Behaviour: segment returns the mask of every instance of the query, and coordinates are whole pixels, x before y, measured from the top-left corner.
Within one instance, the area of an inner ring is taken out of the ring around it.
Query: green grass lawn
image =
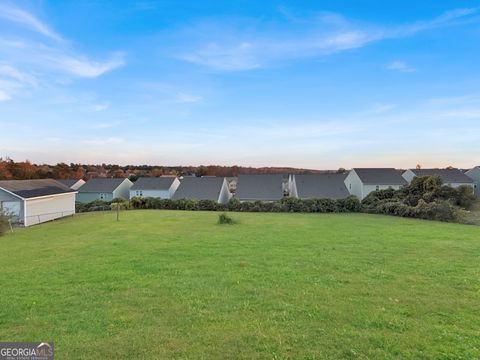
[[[194,359],[338,359],[480,359],[480,227],[360,214],[298,214],[232,213],[236,225],[217,225],[217,212],[125,211],[117,224],[114,213],[87,214],[18,231],[0,239],[0,341],[55,341],[57,359],[117,359],[130,358],[157,359],[171,358]]]

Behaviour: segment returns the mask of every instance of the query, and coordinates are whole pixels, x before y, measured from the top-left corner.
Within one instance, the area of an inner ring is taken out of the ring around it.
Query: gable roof
[[[464,173],[458,169],[410,169],[415,175],[419,177],[424,176],[439,176],[444,184],[453,183],[473,183],[473,180]]]
[[[58,179],[55,181],[59,182],[64,185],[68,187],[70,187],[74,185],[75,184],[81,180],[79,179]]]
[[[295,175],[295,182],[298,198],[302,199],[315,198],[325,198],[336,199],[348,197],[350,194],[346,186],[344,181],[347,175],[348,174],[314,174],[310,175]]]
[[[237,183],[236,198],[246,201],[249,200],[254,200],[273,201],[283,199],[283,187],[284,175],[280,174],[262,174],[260,175],[239,175]]]
[[[20,197],[26,199],[44,196],[62,194],[75,192],[75,191],[53,179],[35,179],[31,180],[6,180],[0,181],[0,188],[3,189]]]
[[[169,190],[176,178],[177,177],[142,177],[137,179],[134,183],[130,190]]]
[[[78,190],[79,193],[111,193],[119,187],[122,182],[126,180],[125,178],[94,178],[88,180],[85,184],[81,186]]]
[[[225,177],[184,177],[181,181],[179,186],[173,196],[174,200],[182,199],[205,200],[211,200],[218,201],[221,193],[222,187],[225,181]]]
[[[368,185],[406,185],[407,181],[402,177],[401,171],[397,170],[393,168],[354,168],[353,170],[359,177],[363,184]]]

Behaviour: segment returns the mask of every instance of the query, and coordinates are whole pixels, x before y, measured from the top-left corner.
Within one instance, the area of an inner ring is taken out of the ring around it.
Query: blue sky
[[[50,163],[61,162],[182,165],[210,164],[323,168],[374,166],[412,167],[419,163],[426,167],[479,165],[480,148],[480,1],[275,1],[269,0],[195,1],[86,1],[0,1],[0,156]]]

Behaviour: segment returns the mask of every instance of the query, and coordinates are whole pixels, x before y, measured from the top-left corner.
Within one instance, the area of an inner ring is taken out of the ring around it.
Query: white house
[[[130,199],[134,197],[150,197],[167,199],[171,199],[181,182],[175,177],[166,177],[142,177],[135,181],[133,185],[130,189]]]
[[[181,181],[173,197],[174,200],[184,199],[201,200],[212,200],[222,204],[227,203],[230,199],[230,194],[227,181],[224,177],[184,177]]]
[[[479,199],[480,197],[480,166],[477,166],[465,172],[466,177],[467,176],[474,182],[475,194]]]
[[[468,186],[474,188],[474,181],[468,176],[459,169],[409,169],[404,172],[402,176],[410,183],[414,177],[433,176],[437,176],[441,179],[443,184],[456,188],[460,186]]]
[[[88,203],[97,200],[105,201],[107,202],[117,198],[129,199],[130,193],[129,191],[133,184],[128,178],[95,178],[94,179],[90,179],[82,186],[78,189],[77,201],[83,203]]]
[[[393,168],[354,168],[349,173],[345,179],[345,184],[350,194],[357,196],[361,201],[369,194],[374,191],[389,189],[389,188],[398,190],[401,187],[407,184],[407,182],[402,176],[400,171]]]
[[[75,214],[75,197],[76,191],[52,179],[41,179],[37,180],[10,180],[0,181],[0,210],[11,217],[12,222],[20,224],[24,226],[30,226],[59,218]]]
[[[57,179],[57,181],[66,186],[74,190],[77,190],[86,183],[83,179]]]

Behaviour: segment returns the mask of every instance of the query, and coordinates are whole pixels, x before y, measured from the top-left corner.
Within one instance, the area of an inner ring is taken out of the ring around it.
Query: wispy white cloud
[[[109,108],[109,104],[107,103],[97,103],[99,104],[94,104],[91,108],[92,111],[96,112],[100,112],[105,110]]]
[[[219,71],[236,71],[249,70],[264,67],[273,62],[285,59],[320,56],[363,47],[374,42],[411,36],[419,32],[454,24],[456,20],[471,17],[478,12],[478,8],[468,8],[449,11],[431,20],[396,26],[382,26],[355,22],[333,13],[322,13],[312,18],[299,20],[293,19],[290,13],[287,19],[288,31],[276,27],[270,23],[254,23],[238,21],[207,21],[193,24],[189,24],[188,28],[179,32],[179,36],[183,36],[197,45],[189,50],[176,50],[176,57],[185,61]]]
[[[69,42],[65,40],[49,26],[30,13],[13,5],[2,4],[0,8],[0,22],[15,23],[34,31],[41,35],[40,37],[30,37],[14,28],[9,27],[9,34],[0,38],[0,58],[2,62],[0,66],[0,90],[5,94],[3,98],[7,99],[20,94],[28,89],[33,90],[43,86],[56,86],[60,84],[67,84],[79,77],[86,78],[95,78],[120,67],[125,65],[125,55],[120,52],[113,53],[106,60],[98,60],[77,52]]]
[[[409,72],[415,72],[416,70],[408,65],[406,62],[396,60],[398,61],[393,61],[392,63],[388,64],[386,68],[389,70],[394,70],[396,71],[408,73]]]
[[[177,94],[176,102],[181,103],[196,103],[201,101],[202,99],[202,97],[186,93],[182,93],[182,92]]]
[[[19,24],[39,33],[47,37],[57,41],[63,41],[62,37],[47,25],[31,14],[19,8],[5,4],[1,4],[0,7],[0,17],[8,21]]]
[[[11,99],[10,95],[4,91],[2,90],[0,90],[0,102],[7,101]]]

